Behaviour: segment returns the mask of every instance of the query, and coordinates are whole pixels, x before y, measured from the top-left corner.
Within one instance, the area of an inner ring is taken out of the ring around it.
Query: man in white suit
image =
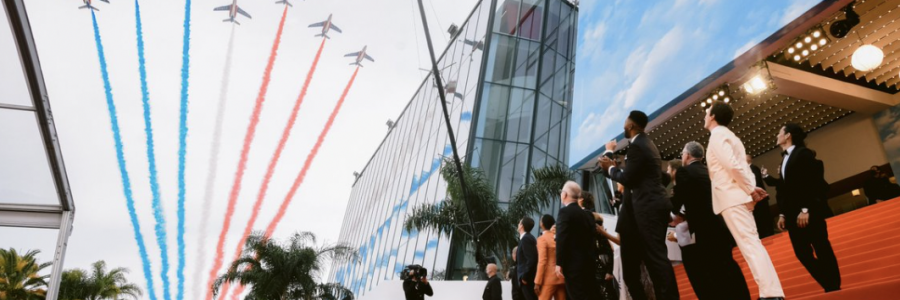
[[[730,105],[720,102],[715,102],[707,109],[704,121],[704,127],[711,132],[707,155],[710,178],[712,183],[713,207],[714,212],[721,215],[746,261],[758,285],[761,300],[776,299],[784,299],[784,293],[774,266],[765,248],[760,241],[752,211],[756,203],[765,197],[766,193],[763,189],[756,187],[755,178],[746,160],[745,148],[739,138],[727,127],[732,121],[734,112]]]

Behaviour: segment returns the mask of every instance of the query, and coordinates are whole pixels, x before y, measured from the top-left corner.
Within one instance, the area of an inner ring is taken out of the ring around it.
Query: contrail
[[[190,46],[191,0],[186,0],[185,5],[185,12],[183,24],[184,29],[183,36],[181,79],[180,115],[179,136],[178,165],[178,191],[177,214],[178,223],[177,230],[178,258],[177,277],[178,281],[177,300],[183,300],[184,288],[185,248],[184,238],[185,230],[185,195],[186,191],[185,184],[186,149],[187,145],[186,141],[188,130],[187,122],[188,106],[188,94],[190,58],[189,54]],[[168,288],[166,288],[166,295],[168,295]]]
[[[167,238],[166,222],[161,203],[159,187],[157,180],[157,171],[154,150],[151,110],[149,100],[149,94],[146,76],[146,67],[144,53],[144,44],[142,30],[142,25],[139,2],[135,0],[136,35],[137,39],[137,45],[143,109],[143,116],[145,128],[146,142],[146,148],[149,170],[149,180],[152,196],[152,204],[153,214],[156,222],[155,227],[155,231],[158,245],[160,249],[161,265],[161,272],[160,274],[162,282],[164,299],[170,300],[170,284],[168,274],[169,270]]]
[[[251,144],[255,134],[255,130],[258,123],[260,114],[269,82],[271,73],[276,57],[278,48],[282,34],[288,6],[285,6],[279,25],[264,74],[263,79],[245,137],[234,181],[229,198],[223,227],[220,233],[215,255],[213,266],[210,270],[210,274],[207,287],[211,287],[215,280],[218,270],[222,267],[224,251],[224,244],[234,211],[234,208],[239,194]],[[213,297],[213,290],[207,288],[206,300],[211,300]],[[223,290],[227,290],[227,286],[224,286]]]
[[[215,126],[208,164],[208,171],[203,202],[201,210],[200,238],[196,241],[198,245],[204,245],[207,238],[207,230],[214,192],[215,182],[217,173],[218,157],[220,150],[223,122],[226,108],[232,57],[235,27],[232,23],[226,54],[226,58],[223,75],[215,122]],[[194,297],[191,299],[200,299],[202,290],[204,290],[204,286],[199,284],[202,280],[202,271],[206,257],[206,251],[201,247],[197,247],[197,253],[196,264],[194,274]]]
[[[266,236],[271,236],[274,231],[286,212],[286,210],[298,188],[302,183],[310,166],[329,131],[351,87],[354,82],[359,70],[359,66],[357,66],[350,80],[344,90],[338,102],[334,108],[323,130],[320,134],[316,143],[308,155],[300,172],[296,178],[287,195],[283,201],[276,215],[267,228],[266,232]]]
[[[281,138],[273,156],[270,161],[255,203],[251,212],[251,216],[245,228],[237,247],[234,260],[238,259],[243,251],[243,247],[247,237],[251,234],[252,228],[258,215],[266,194],[269,183],[277,165],[285,145],[290,135],[291,130],[295,123],[300,108],[308,89],[325,44],[326,39],[323,38],[305,80],[287,123],[282,133]],[[232,297],[233,300],[237,300],[243,290],[243,286],[239,285]],[[223,298],[227,294],[227,290],[223,290]]]
[[[126,201],[126,205],[132,225],[134,234],[138,247],[141,260],[148,293],[151,300],[157,300],[155,292],[151,268],[139,222],[135,209],[131,186],[130,178],[126,166],[122,141],[117,116],[116,108],[113,99],[104,51],[95,14],[92,10],[92,22],[95,40],[108,109],[119,169],[122,181],[123,191]]]

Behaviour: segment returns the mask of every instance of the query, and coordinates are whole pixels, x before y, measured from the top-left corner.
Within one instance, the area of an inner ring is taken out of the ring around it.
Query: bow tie
[[[781,154],[782,158],[783,157],[789,154],[789,152],[785,150],[786,151],[782,151]]]

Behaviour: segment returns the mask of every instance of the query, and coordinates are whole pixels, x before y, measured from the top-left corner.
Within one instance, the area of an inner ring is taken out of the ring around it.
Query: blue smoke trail
[[[157,299],[154,289],[154,286],[150,264],[134,205],[134,200],[132,195],[130,179],[127,170],[116,110],[111,90],[106,61],[96,18],[92,10],[92,18],[94,34],[98,56],[105,92],[106,100],[108,107],[118,163],[120,173],[122,178],[123,190],[126,200],[126,204],[129,214],[142,263],[145,278],[150,299],[155,300]]]
[[[185,225],[185,171],[186,141],[188,129],[187,125],[188,103],[189,56],[190,44],[190,32],[191,0],[186,0],[185,5],[184,29],[183,40],[183,56],[181,74],[180,124],[179,129],[178,173],[178,198],[177,211],[178,225],[177,229],[178,257],[177,277],[178,283],[177,296],[177,300],[183,300],[184,291],[185,245],[184,241]]]
[[[137,46],[139,62],[139,69],[141,85],[144,125],[145,125],[147,157],[149,168],[149,178],[152,196],[152,206],[154,217],[156,222],[155,227],[156,238],[160,249],[161,263],[161,277],[163,288],[163,295],[165,300],[170,300],[170,284],[168,275],[169,269],[167,238],[166,222],[161,203],[159,187],[157,180],[157,171],[154,150],[152,123],[146,74],[146,70],[144,54],[144,46],[142,30],[142,25],[139,2],[135,0],[135,11]]]

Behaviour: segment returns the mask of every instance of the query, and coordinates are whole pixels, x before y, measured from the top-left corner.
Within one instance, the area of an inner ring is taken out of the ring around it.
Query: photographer
[[[406,300],[423,300],[425,295],[433,296],[433,291],[427,279],[427,270],[417,265],[412,265],[403,270],[404,274],[406,274],[403,285]]]

